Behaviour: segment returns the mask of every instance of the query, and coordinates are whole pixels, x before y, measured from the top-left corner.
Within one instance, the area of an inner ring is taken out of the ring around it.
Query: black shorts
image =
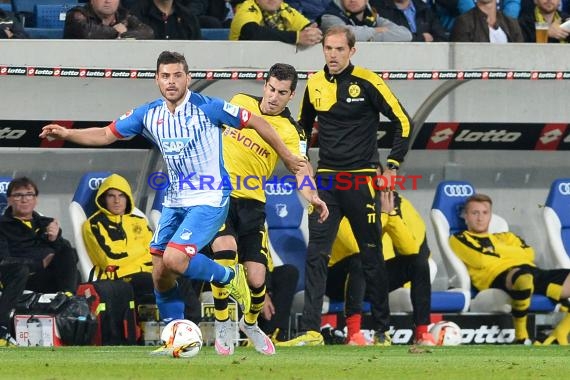
[[[241,198],[230,197],[230,205],[227,218],[224,224],[215,237],[232,235],[236,240],[238,249],[238,258],[239,262],[250,261],[267,265],[268,250],[267,233],[265,227],[265,204],[257,200]]]
[[[547,289],[550,284],[562,285],[570,273],[570,269],[560,269],[546,270],[527,265],[523,265],[533,276],[534,293],[537,294],[546,295]],[[510,291],[506,289],[506,279],[508,272],[515,268],[511,268],[498,275],[492,283],[491,287],[501,289],[510,294]]]

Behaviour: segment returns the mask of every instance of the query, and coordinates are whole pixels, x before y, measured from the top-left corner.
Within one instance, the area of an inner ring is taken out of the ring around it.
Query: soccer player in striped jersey
[[[304,198],[314,206],[320,220],[324,220],[328,215],[328,208],[319,197],[308,165],[296,173],[295,183],[283,182],[286,178],[271,177],[278,162],[278,155],[260,136],[255,130],[238,130],[227,127],[223,134],[223,154],[232,183],[229,214],[224,225],[212,245],[215,260],[226,265],[234,264],[237,255],[246,269],[248,283],[251,290],[251,309],[245,312],[239,324],[241,329],[250,340],[258,352],[271,356],[276,352],[272,341],[258,326],[257,319],[263,308],[266,292],[265,278],[269,252],[267,246],[267,233],[265,227],[265,185],[262,180],[269,178],[268,186],[290,186],[298,189]],[[293,119],[287,105],[294,95],[298,79],[297,72],[293,66],[281,62],[271,66],[263,88],[263,97],[258,97],[245,94],[238,94],[232,98],[231,103],[244,108],[268,121],[294,155],[305,156],[307,144],[304,132]],[[224,288],[212,285],[215,307],[215,348],[219,355],[231,355],[234,351],[233,332],[228,310],[228,292]],[[250,180],[244,180],[249,176]]]
[[[226,102],[221,99],[208,97],[189,90],[191,78],[185,56],[176,52],[163,51],[158,57],[156,79],[162,98],[143,105],[128,112],[107,126],[83,129],[68,129],[56,124],[45,125],[39,137],[61,139],[84,145],[102,146],[140,134],[154,143],[160,150],[166,164],[170,183],[166,193],[162,215],[150,246],[153,262],[153,279],[157,304],[162,319],[184,319],[184,304],[180,295],[176,280],[178,276],[213,282],[221,286],[228,285],[230,292],[245,310],[249,310],[250,296],[242,267],[228,268],[214,262],[199,252],[214,236],[221,227],[227,216],[231,186],[225,181],[227,177],[222,152],[222,125],[238,128],[252,127],[275,149],[289,170],[295,173],[306,165],[306,160],[291,153],[275,131],[266,121],[245,109]]]

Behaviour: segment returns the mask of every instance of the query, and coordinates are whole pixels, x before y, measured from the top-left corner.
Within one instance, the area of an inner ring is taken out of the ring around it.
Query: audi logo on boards
[[[466,197],[470,196],[474,194],[474,190],[472,186],[468,185],[445,185],[443,189],[445,195],[449,197]]]
[[[558,184],[558,189],[561,195],[570,195],[570,182],[562,182]]]
[[[289,183],[267,183],[265,186],[265,191],[267,195],[290,195],[293,193],[294,189],[294,185]]]
[[[102,183],[106,178],[107,177],[95,177],[89,179],[88,185],[91,190],[95,190],[99,189],[99,188]]]

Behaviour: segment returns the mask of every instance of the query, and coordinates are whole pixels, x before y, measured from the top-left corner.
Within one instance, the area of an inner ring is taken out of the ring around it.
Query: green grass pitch
[[[224,380],[289,379],[293,380],[308,379],[482,379],[566,379],[570,369],[570,346],[531,347],[504,345],[471,345],[467,346],[422,348],[415,350],[410,346],[399,345],[390,347],[366,347],[336,346],[279,348],[275,356],[267,357],[257,353],[251,348],[237,347],[234,355],[229,357],[218,356],[212,347],[204,347],[198,355],[191,359],[176,359],[168,357],[155,357],[149,355],[150,348],[140,346],[104,347],[0,348],[0,379],[42,379],[49,380],[72,379],[76,380],[101,379],[165,380],[178,379],[216,379]]]

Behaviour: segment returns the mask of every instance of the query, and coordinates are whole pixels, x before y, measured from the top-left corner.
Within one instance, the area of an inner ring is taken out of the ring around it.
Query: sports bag
[[[98,321],[98,326],[93,343],[97,345],[135,345],[140,336],[140,331],[136,322],[135,308],[133,290],[131,285],[121,280],[101,280],[93,282],[80,284],[77,291],[77,295],[82,295],[86,297],[90,304],[91,311],[96,317]]]

